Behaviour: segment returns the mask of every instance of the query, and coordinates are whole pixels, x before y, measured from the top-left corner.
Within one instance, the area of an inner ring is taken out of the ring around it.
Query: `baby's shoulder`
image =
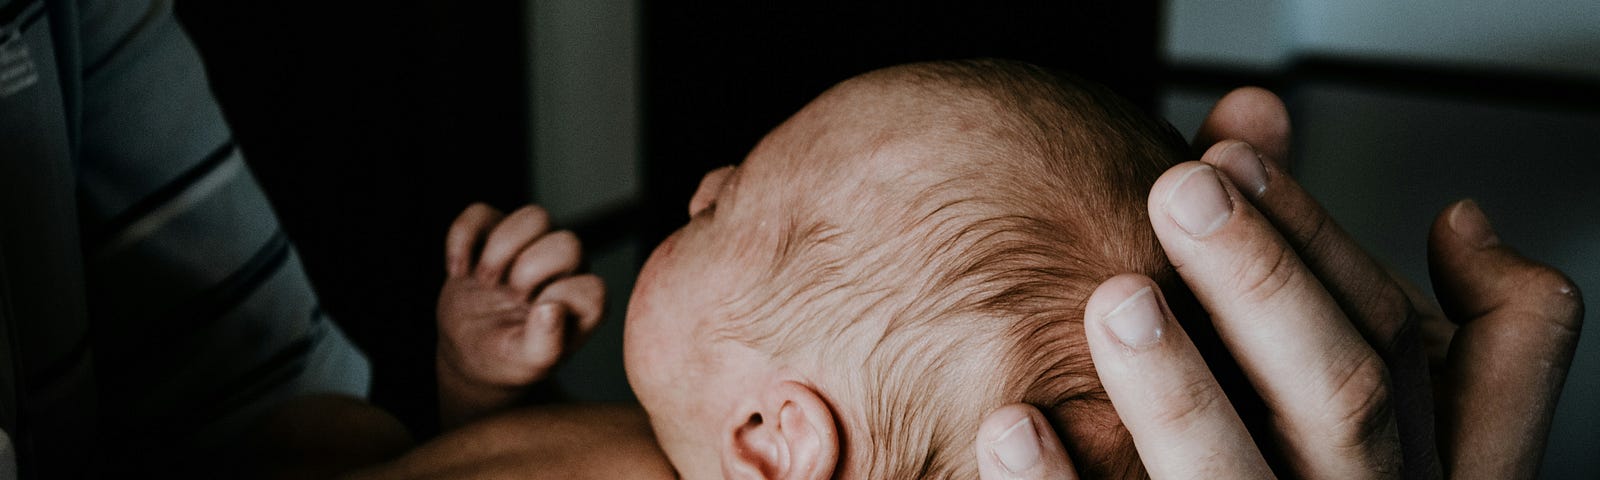
[[[419,478],[630,479],[646,480],[675,479],[676,474],[655,440],[647,417],[639,406],[622,404],[585,404],[526,407],[475,422],[432,440],[390,463],[349,477],[353,479],[392,480]]]

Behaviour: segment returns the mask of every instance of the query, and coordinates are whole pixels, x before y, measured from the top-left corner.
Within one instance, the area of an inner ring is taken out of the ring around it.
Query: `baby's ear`
[[[823,480],[832,477],[839,458],[839,445],[834,414],[814,389],[792,381],[776,382],[759,392],[757,402],[725,431],[720,452],[724,479]]]
[[[728,178],[733,172],[736,167],[731,165],[718,168],[707,173],[702,179],[690,201],[689,208],[690,217],[696,216],[701,211],[713,204],[720,194]]]

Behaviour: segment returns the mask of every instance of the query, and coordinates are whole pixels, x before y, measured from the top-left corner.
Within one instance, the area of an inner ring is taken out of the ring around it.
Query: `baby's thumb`
[[[1042,415],[1032,406],[1020,403],[1003,406],[989,415],[980,426],[975,444],[981,480],[1076,480],[1078,476],[1064,447]]]

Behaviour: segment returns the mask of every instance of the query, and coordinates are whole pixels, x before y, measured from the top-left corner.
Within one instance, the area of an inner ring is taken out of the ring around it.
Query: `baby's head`
[[[627,318],[626,357],[629,380],[649,414],[663,449],[684,478],[977,478],[972,443],[982,417],[1002,404],[1023,401],[1041,408],[1062,436],[1079,468],[1089,475],[1133,476],[1141,472],[1136,452],[1097,379],[1081,327],[1084,303],[1099,282],[1121,272],[1139,272],[1163,280],[1172,276],[1146,217],[1144,197],[1157,177],[1187,152],[1180,135],[1099,86],[1020,63],[980,60],[903,65],[862,75],[830,89],[764,138],[741,165],[708,173],[690,203],[691,221],[657,248],[639,277]]]

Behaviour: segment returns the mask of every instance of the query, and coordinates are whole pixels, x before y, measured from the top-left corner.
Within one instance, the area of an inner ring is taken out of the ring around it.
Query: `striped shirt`
[[[163,0],[0,0],[0,350],[0,425],[18,445],[20,473],[33,479],[144,472],[174,472],[201,459],[225,459],[252,417],[277,402],[302,393],[329,392],[365,396],[370,378],[368,362],[320,310],[296,253],[244,161],[210,93],[199,58]]]

